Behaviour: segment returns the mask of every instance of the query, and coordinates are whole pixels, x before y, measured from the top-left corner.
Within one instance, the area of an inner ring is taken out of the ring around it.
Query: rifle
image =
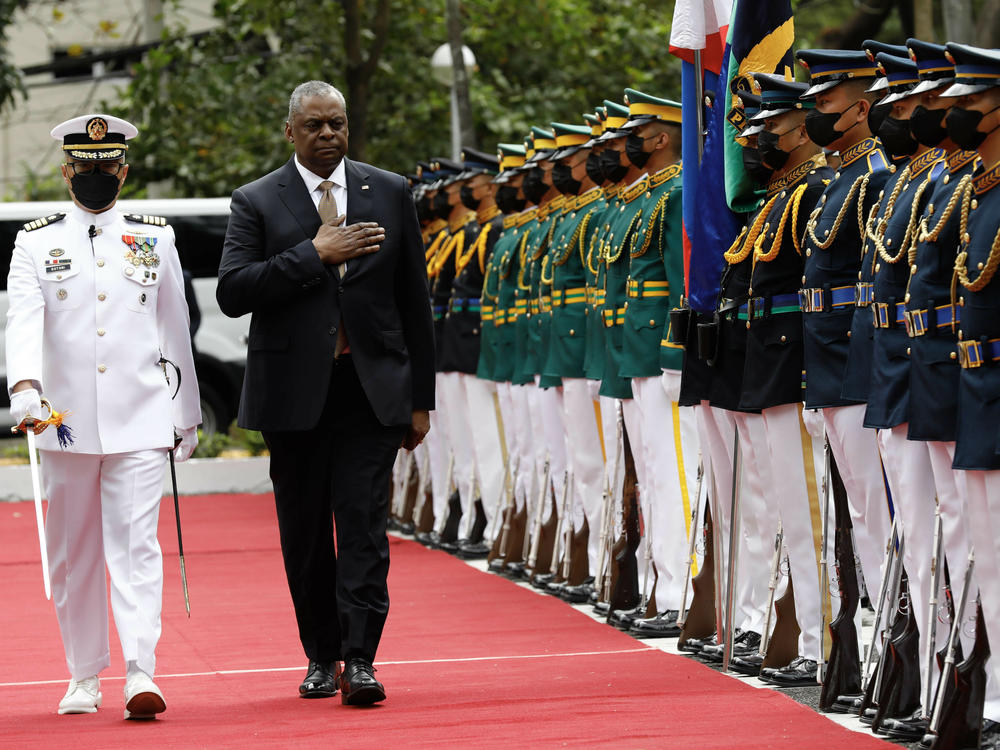
[[[974,565],[974,551],[970,551],[962,590],[952,623],[948,645],[948,652],[943,666],[938,693],[930,726],[930,733],[935,737],[931,747],[935,750],[949,750],[962,747],[977,747],[979,743],[980,722],[982,714],[982,699],[984,678],[982,666],[989,654],[989,647],[986,635],[981,606],[977,600],[976,639],[969,657],[956,667],[956,657],[959,646],[959,635],[972,583],[972,572]],[[978,720],[973,722],[970,714],[975,715],[978,708]]]
[[[876,643],[886,641],[885,634],[888,629],[888,603],[895,600],[899,577],[902,569],[902,541],[898,536],[898,519],[894,516],[884,559],[878,599],[876,603],[872,639],[867,651],[862,671],[862,690],[867,694],[871,681],[873,664],[876,651]]]
[[[740,490],[742,471],[742,458],[739,441],[739,430],[734,430],[733,475],[731,494],[730,532],[724,609],[725,613],[724,631],[719,631],[722,645],[722,672],[728,671],[732,655],[733,641],[735,626],[735,594],[739,563],[739,541],[741,522]]]
[[[636,552],[640,541],[640,535],[638,519],[637,484],[635,466],[627,431],[623,431],[623,451],[625,470],[623,490],[622,517],[623,536],[616,545],[616,552],[611,573],[612,585],[609,601],[609,617],[616,610],[630,610],[637,606],[639,598]]]
[[[567,470],[564,477],[563,497],[560,518],[563,528],[562,532],[557,541],[561,546],[558,555],[553,554],[552,564],[550,571],[554,578],[561,577],[562,581],[568,581],[570,577],[570,571],[572,556],[573,523],[571,518],[570,499],[574,482],[574,475]]]
[[[543,521],[545,508],[549,504],[550,458],[547,453],[544,463],[542,481],[539,488],[535,511],[531,524],[529,532],[525,537],[525,543],[526,549],[522,549],[522,559],[527,559],[527,566],[533,573],[537,571],[537,564],[543,533]]]
[[[927,676],[925,690],[922,703],[923,715],[928,718],[932,711],[932,702],[934,666],[936,646],[936,638],[938,614],[938,589],[940,585],[941,574],[942,536],[942,520],[939,504],[935,500],[935,519],[933,537],[933,549],[931,561],[931,584],[926,625],[927,643],[924,661]]]
[[[798,642],[800,631],[796,616],[794,596],[794,582],[789,568],[787,588],[782,596],[775,601],[774,606],[776,615],[774,628],[768,646],[767,653],[760,668],[787,666],[798,654]]]
[[[688,640],[705,638],[711,635],[715,627],[715,560],[713,524],[711,509],[711,502],[706,501],[702,529],[703,542],[705,550],[700,571],[691,580],[692,600],[678,643],[679,648],[684,646]]]
[[[597,574],[595,578],[595,589],[599,600],[608,601],[605,595],[607,582],[610,578],[611,558],[614,530],[616,487],[616,479],[622,453],[623,415],[620,403],[616,401],[616,433],[614,449],[614,459],[610,476],[605,470],[605,478],[602,502],[602,519],[600,535],[598,566]]]
[[[697,515],[700,507],[704,472],[702,457],[699,450],[699,458],[695,496],[696,500],[695,504],[691,511],[688,545],[688,553],[686,561],[686,569],[683,589],[676,623],[678,627],[683,630],[687,616],[686,610],[687,606],[688,590],[691,582],[693,565],[696,558]]]
[[[836,462],[831,460],[830,477],[836,527],[835,536],[835,559],[840,601],[840,611],[830,624],[831,645],[829,659],[823,679],[819,703],[820,710],[830,711],[839,696],[861,694],[860,651],[854,619],[860,602],[860,596],[853,531],[846,490]],[[821,589],[821,596],[825,596],[825,591]]]
[[[781,556],[783,541],[783,526],[779,519],[777,533],[776,533],[770,571],[769,582],[768,586],[769,590],[768,601],[765,612],[765,619],[758,651],[760,657],[765,657],[770,644],[772,615],[775,600],[777,585],[781,572]]]
[[[822,499],[821,536],[821,545],[819,567],[820,578],[819,595],[819,601],[821,628],[819,633],[820,643],[819,656],[817,662],[817,682],[822,684],[825,669],[826,642],[825,644],[828,611],[827,606],[827,598],[830,587],[829,582],[829,571],[827,555],[829,532],[829,513],[831,484],[830,480],[831,464],[831,452],[828,439],[824,434],[824,473],[821,486]]]

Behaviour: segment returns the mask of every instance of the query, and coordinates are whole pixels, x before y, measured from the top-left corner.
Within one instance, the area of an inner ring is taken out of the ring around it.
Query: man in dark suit
[[[301,640],[310,665],[299,694],[303,697],[329,697],[340,687],[343,704],[364,705],[385,699],[384,687],[374,678],[372,664],[388,610],[387,573],[390,559],[386,530],[391,469],[399,446],[412,450],[429,430],[429,410],[434,409],[434,339],[420,229],[405,178],[346,158],[349,125],[343,95],[329,84],[310,80],[293,91],[284,132],[296,153],[283,167],[234,191],[216,294],[222,311],[231,317],[252,313],[247,364],[238,422],[241,427],[260,430],[268,444],[283,557]]]

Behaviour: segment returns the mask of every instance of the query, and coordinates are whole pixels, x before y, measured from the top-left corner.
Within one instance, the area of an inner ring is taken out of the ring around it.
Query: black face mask
[[[506,214],[518,213],[524,209],[526,202],[524,198],[518,196],[518,188],[510,185],[502,185],[498,188],[495,200],[501,211]]]
[[[945,125],[949,136],[960,149],[967,150],[974,150],[978,148],[992,131],[981,132],[976,129],[986,114],[990,114],[1000,108],[996,108],[987,113],[956,107],[952,107],[945,118]]]
[[[532,203],[538,204],[548,191],[549,187],[544,183],[541,168],[536,167],[527,171],[522,184],[522,190],[527,199]]]
[[[632,164],[640,169],[644,167],[651,156],[651,152],[645,152],[642,147],[646,139],[631,131],[627,136],[626,140],[625,151],[627,157]]]
[[[433,218],[431,212],[430,199],[425,195],[423,195],[415,202],[418,219],[422,222],[426,222]]]
[[[844,114],[859,103],[856,102],[840,112],[822,113],[815,109],[809,112],[805,120],[807,133],[812,141],[817,145],[825,147],[836,141],[857,124],[852,125],[845,131],[836,130],[835,125]]]
[[[885,119],[878,133],[879,138],[888,154],[893,157],[902,157],[912,155],[916,150],[919,144],[912,136],[908,120],[901,120],[890,116]]]
[[[781,137],[791,131],[785,131],[785,133],[778,133],[763,131],[758,134],[757,139],[759,153],[762,163],[776,171],[782,169],[787,162],[791,153],[783,150],[777,145]]]
[[[117,197],[120,187],[119,176],[96,171],[92,174],[88,175],[75,174],[71,179],[72,192],[77,201],[84,207],[92,211],[97,211],[107,208]]]
[[[480,201],[473,196],[473,188],[467,185],[463,185],[460,189],[460,200],[463,205],[470,210],[477,210],[479,205]]]
[[[871,106],[868,116],[868,122],[871,133],[878,134],[882,125],[892,110],[892,103],[887,104],[875,104]]]
[[[451,210],[448,200],[448,196],[445,190],[441,189],[434,195],[432,206],[434,214],[437,218],[443,219],[447,219],[450,214]]]
[[[553,166],[552,175],[553,186],[562,194],[571,195],[577,195],[582,185],[581,181],[574,179],[572,175],[572,168],[566,164],[557,164]]]
[[[772,177],[773,171],[769,166],[763,163],[759,149],[751,147],[744,147],[742,150],[742,159],[745,170],[754,182],[762,185],[766,185]]]
[[[606,182],[617,183],[623,180],[628,170],[628,166],[621,164],[620,152],[610,148],[600,153],[601,163]]]
[[[604,182],[605,178],[602,166],[601,154],[593,151],[588,155],[586,162],[586,171],[588,176],[596,185],[600,185]]]
[[[947,109],[928,109],[919,104],[912,113],[909,122],[911,131],[918,143],[930,147],[936,147],[949,135],[943,123]]]

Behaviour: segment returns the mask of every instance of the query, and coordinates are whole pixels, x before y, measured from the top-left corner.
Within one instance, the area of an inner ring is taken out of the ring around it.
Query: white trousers
[[[140,669],[152,676],[155,670],[155,648],[161,633],[162,557],[157,538],[158,514],[166,463],[165,450],[147,450],[119,454],[99,455],[41,451],[43,486],[49,502],[45,527],[53,597],[69,670],[75,680],[95,675],[110,664],[106,567],[111,579],[111,604],[125,662],[134,661]]]
[[[496,413],[495,386],[493,382],[480,379],[473,375],[463,373],[459,375],[465,398],[464,418],[471,436],[470,444],[474,461],[474,475],[487,521],[491,518],[491,514],[503,492],[503,466],[499,432]],[[462,496],[463,515],[459,531],[460,537],[467,537],[471,532],[474,515],[474,503],[477,498],[470,493],[469,497]]]
[[[865,585],[871,598],[877,597],[881,580],[883,562],[891,526],[878,443],[874,431],[863,427],[866,404],[826,408],[821,410],[827,438],[846,490],[857,552],[861,565]]]
[[[646,534],[650,535],[652,560],[656,567],[657,579],[654,594],[659,612],[678,608],[686,574],[688,527],[694,494],[697,469],[698,442],[694,411],[689,408],[680,408],[675,400],[670,400],[660,377],[632,378],[632,390],[642,423],[642,444],[634,447],[635,461],[644,463],[646,480],[642,493]],[[679,390],[680,372],[668,371],[664,377],[674,379]]]
[[[817,458],[823,454],[814,452],[813,440],[801,422],[801,404],[786,404],[762,410],[761,416],[765,430],[765,442],[770,462],[773,497],[780,514],[793,582],[796,618],[800,627],[799,655],[816,660],[820,657],[821,605],[830,616],[829,591],[820,591],[819,561],[822,537],[822,503],[819,492],[822,470],[822,462],[817,468]]]
[[[465,390],[462,380],[463,374],[455,371],[437,374],[438,390],[438,398],[442,403],[442,414],[448,434],[448,441],[453,461],[453,480],[460,496],[464,519],[468,516],[476,495],[475,458],[472,442],[473,437],[469,424]],[[437,530],[442,531],[447,520],[447,512],[439,516],[436,511],[435,516]]]
[[[436,373],[437,409],[430,412],[431,428],[424,443],[427,447],[429,459],[435,527],[442,526],[446,520],[448,499],[451,492],[453,476],[449,468],[452,462],[451,441],[448,422],[446,417],[447,405],[444,396],[445,388],[443,384],[444,373]]]
[[[598,412],[597,402],[592,399],[588,381],[581,378],[563,378],[562,394],[563,416],[565,427],[566,456],[570,472],[574,478],[572,508],[573,531],[580,531],[585,517],[589,526],[588,547],[589,573],[594,576],[597,568],[603,492],[604,461],[601,437],[601,416]]]
[[[933,553],[933,539],[935,496],[935,481],[925,446],[919,442],[907,440],[908,424],[904,423],[890,429],[878,430],[878,437],[892,494],[894,507],[904,539],[903,562],[907,573],[910,602],[918,622],[921,665],[921,696],[926,685],[926,665],[923,660],[929,635],[926,626],[926,616],[931,585],[930,564]]]
[[[991,643],[1000,643],[1000,596],[995,588],[1000,576],[1000,471],[960,471],[959,476],[960,488],[964,487],[970,539],[975,551],[974,578],[978,583],[987,634]],[[1000,683],[1000,658],[992,656],[986,661],[987,681],[984,717],[993,720],[1000,720],[1000,704],[997,687]],[[976,609],[974,591],[970,591],[961,629],[973,634]],[[952,585],[957,604],[961,594],[962,580],[952,575]]]
[[[552,497],[549,492],[554,492],[555,504],[561,511],[564,487],[567,481],[566,432],[563,417],[562,388],[550,388],[542,389],[537,386],[538,376],[536,376],[536,386],[528,386],[529,394],[531,429],[531,444],[534,450],[536,470],[540,481],[544,474],[544,465],[547,458],[549,463],[550,488],[546,487],[530,500],[536,504],[541,497],[543,503],[541,520],[543,524],[549,522],[553,508]]]
[[[537,485],[540,481],[535,464],[535,443],[539,442],[534,436],[531,415],[532,406],[531,395],[535,389],[534,385],[523,384],[510,386],[511,400],[513,408],[515,440],[518,460],[518,468],[515,480],[515,494],[518,512],[527,503],[529,525],[534,505]]]

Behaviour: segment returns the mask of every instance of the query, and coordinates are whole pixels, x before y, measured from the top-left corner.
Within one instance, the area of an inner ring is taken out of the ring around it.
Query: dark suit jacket
[[[247,363],[237,424],[244,428],[270,431],[311,429],[318,423],[330,382],[338,327],[344,322],[353,361],[375,415],[383,425],[410,424],[413,409],[434,409],[434,340],[421,233],[407,183],[401,176],[345,159],[348,200],[347,224],[373,220],[385,229],[386,238],[378,251],[350,261],[344,278],[338,281],[336,270],[322,264],[312,242],[321,220],[292,159],[276,171],[234,191],[229,222],[219,272],[217,299],[224,314],[234,317],[252,312]]]

